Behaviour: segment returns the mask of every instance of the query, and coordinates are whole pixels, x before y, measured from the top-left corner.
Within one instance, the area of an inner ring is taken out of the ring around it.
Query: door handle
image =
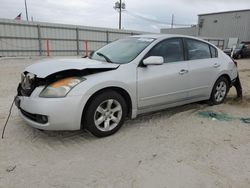
[[[178,73],[181,75],[183,75],[189,72],[188,70],[184,69],[183,69]]]
[[[220,66],[220,64],[216,63],[212,66],[215,68],[221,67]]]

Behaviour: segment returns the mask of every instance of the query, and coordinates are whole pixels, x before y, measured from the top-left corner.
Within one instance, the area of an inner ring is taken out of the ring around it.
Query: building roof
[[[198,16],[212,15],[217,14],[231,13],[244,12],[249,11],[250,13],[250,9],[244,9],[242,10],[233,10],[231,11],[217,12],[212,13],[198,14]]]

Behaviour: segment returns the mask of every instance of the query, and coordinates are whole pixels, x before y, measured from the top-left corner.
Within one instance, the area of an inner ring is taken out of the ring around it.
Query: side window
[[[183,45],[182,40],[183,39],[175,38],[173,39],[168,39],[159,43],[151,49],[147,56],[162,56],[164,59],[164,63],[173,62],[184,61]]]
[[[210,46],[210,49],[212,58],[214,58],[218,57],[218,54],[217,49],[212,46]]]
[[[187,51],[189,60],[203,59],[210,58],[211,58],[210,49],[208,44],[195,40],[190,39],[186,39],[187,43]]]

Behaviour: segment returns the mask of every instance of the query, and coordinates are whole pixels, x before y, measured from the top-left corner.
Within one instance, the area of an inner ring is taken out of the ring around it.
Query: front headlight
[[[68,78],[62,79],[53,83],[49,85],[40,93],[40,97],[49,98],[57,98],[64,97],[68,94],[70,90],[76,86],[76,85],[85,80],[86,80],[85,78],[77,77],[72,77]]]

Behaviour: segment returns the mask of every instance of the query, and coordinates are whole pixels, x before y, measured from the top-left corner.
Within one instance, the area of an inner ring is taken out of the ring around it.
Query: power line
[[[191,26],[195,24],[189,24],[177,23],[173,23],[173,21],[171,22],[166,22],[150,18],[143,16],[137,13],[136,13],[126,10],[125,13],[126,13],[136,18],[137,18],[153,23],[162,24],[172,26],[170,25],[177,26]]]

